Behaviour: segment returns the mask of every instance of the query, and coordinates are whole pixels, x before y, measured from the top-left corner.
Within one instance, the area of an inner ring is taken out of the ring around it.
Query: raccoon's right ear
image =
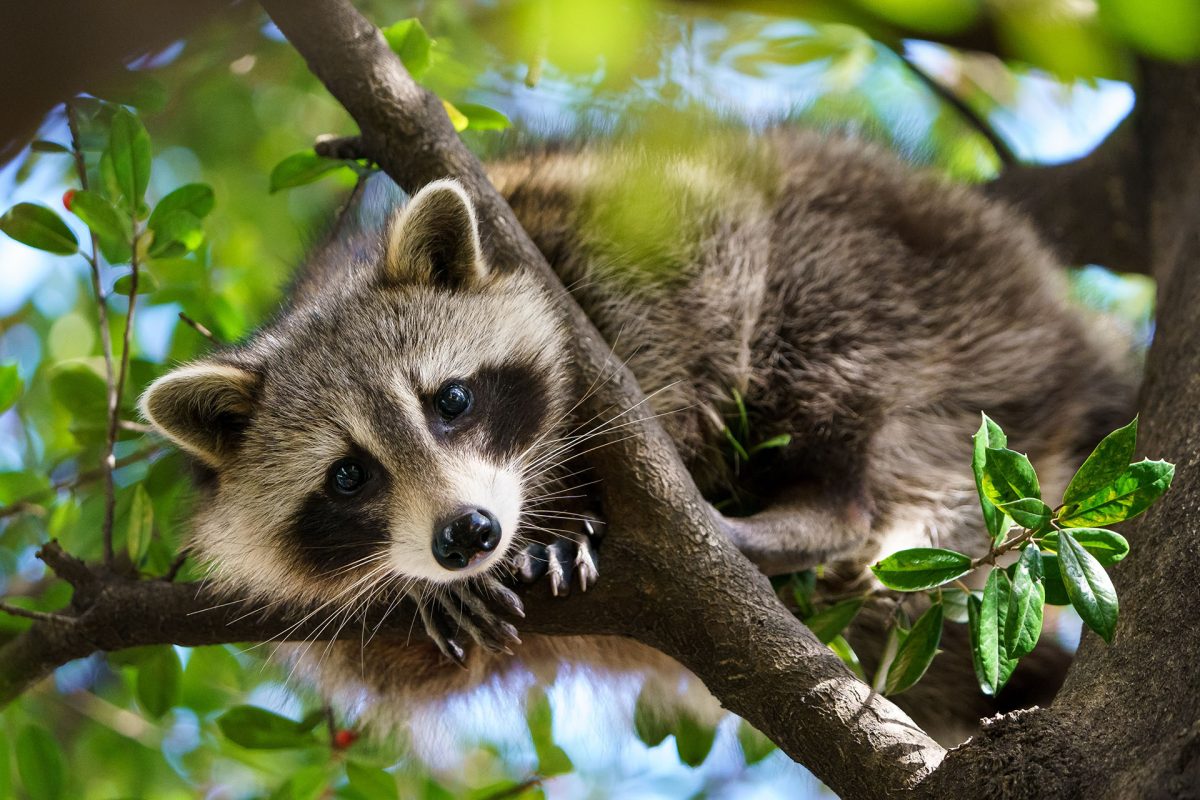
[[[470,288],[486,280],[488,270],[483,257],[473,203],[460,184],[453,180],[439,180],[426,185],[395,218],[389,231],[382,277],[386,283],[403,284],[440,284],[455,288]]]
[[[142,415],[160,432],[183,449],[196,456],[211,467],[219,468],[236,447],[253,410],[261,379],[256,373],[231,365],[212,362],[201,362],[179,368],[153,382],[141,397],[140,408]]]

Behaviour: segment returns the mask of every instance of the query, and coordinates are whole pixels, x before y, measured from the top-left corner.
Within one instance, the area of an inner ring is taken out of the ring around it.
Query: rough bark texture
[[[604,551],[606,577],[594,592],[563,602],[531,602],[523,630],[540,632],[630,635],[671,655],[696,672],[728,708],[751,721],[843,797],[1193,797],[1200,782],[1200,675],[1194,666],[1200,631],[1193,623],[1200,558],[1200,417],[1200,340],[1193,333],[1194,310],[1200,302],[1200,273],[1190,262],[1200,251],[1200,143],[1193,126],[1200,117],[1200,71],[1151,65],[1146,72],[1139,117],[1113,143],[1078,163],[1048,170],[1015,170],[992,189],[1022,202],[1069,257],[1129,268],[1150,264],[1162,287],[1158,337],[1151,351],[1143,397],[1143,448],[1178,462],[1176,485],[1165,501],[1128,530],[1134,553],[1114,572],[1122,603],[1121,621],[1112,647],[1086,634],[1078,660],[1053,707],[995,718],[976,739],[946,754],[889,702],[871,694],[776,601],[765,580],[728,544],[659,427],[634,410],[642,435],[596,451],[593,465],[602,477],[611,530]],[[265,0],[276,22],[362,129],[362,146],[406,189],[449,175],[461,179],[479,204],[481,226],[495,262],[535,270],[555,292],[577,333],[579,380],[585,385],[608,373],[590,409],[633,406],[641,396],[631,376],[611,363],[607,347],[569,296],[452,130],[438,101],[414,84],[374,29],[346,0]],[[41,621],[0,649],[0,701],[7,701],[62,662],[94,652],[152,643],[200,644],[268,639],[300,617],[300,611],[252,615],[193,585],[133,580],[91,570],[49,546],[46,561],[77,587],[69,620]],[[412,619],[404,611],[389,618],[386,630],[406,636]],[[975,46],[991,46],[983,34]]]

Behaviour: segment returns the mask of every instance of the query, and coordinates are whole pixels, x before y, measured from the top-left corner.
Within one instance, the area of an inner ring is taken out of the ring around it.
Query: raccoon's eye
[[[353,458],[345,458],[336,462],[330,467],[328,475],[328,482],[331,489],[342,495],[353,495],[359,492],[370,478],[369,472],[361,462]]]
[[[470,408],[472,401],[472,395],[466,387],[459,383],[449,383],[439,390],[434,399],[434,404],[439,414],[447,421],[451,420],[463,414]]]

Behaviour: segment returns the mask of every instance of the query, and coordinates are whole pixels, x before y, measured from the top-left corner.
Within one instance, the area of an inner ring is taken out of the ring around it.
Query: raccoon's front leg
[[[461,666],[465,666],[465,650],[458,638],[464,633],[480,646],[491,652],[513,654],[509,646],[521,644],[517,629],[498,615],[470,584],[462,583],[441,587],[417,600],[420,617],[430,638],[445,656]],[[494,578],[487,576],[477,580],[481,591],[505,612],[518,617],[524,618],[523,604],[514,592]]]
[[[579,530],[574,530],[548,543],[532,542],[520,550],[513,558],[513,573],[521,581],[528,584],[534,583],[545,577],[549,578],[551,593],[557,597],[565,597],[569,595],[572,583],[577,580],[581,591],[585,591],[596,583],[599,577],[595,550],[603,536],[604,522],[584,517],[579,521]]]
[[[745,517],[720,517],[721,527],[741,551],[767,575],[778,575],[810,569],[851,555],[868,540],[872,522],[869,503],[862,500],[843,497],[831,497],[815,487],[798,487],[778,498],[764,511]]]

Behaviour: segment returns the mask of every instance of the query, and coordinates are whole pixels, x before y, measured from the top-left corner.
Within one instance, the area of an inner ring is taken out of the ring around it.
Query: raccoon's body
[[[1125,420],[1131,406],[1131,387],[1099,331],[1067,303],[1063,273],[1023,220],[972,191],[910,170],[860,142],[780,132],[667,156],[633,148],[558,149],[493,163],[489,174],[549,262],[641,384],[706,496],[750,515],[730,521],[740,547],[768,572],[824,565],[831,592],[865,579],[867,564],[890,551],[926,544],[977,552],[985,539],[969,466],[970,437],[984,410],[1012,433],[1012,446],[1029,452],[1050,495],[1100,436]],[[229,586],[266,600],[347,602],[464,585],[458,579],[496,571],[543,494],[550,444],[581,422],[569,414],[578,396],[563,368],[567,336],[532,278],[491,272],[481,256],[469,201],[453,186],[437,185],[418,196],[386,235],[340,240],[319,251],[297,280],[288,309],[246,343],[167,376],[150,389],[142,405],[148,419],[200,459],[209,477],[194,545]],[[428,644],[334,644],[316,670],[327,692],[386,697],[376,709],[445,696],[518,666],[537,672],[563,660],[619,669],[679,670],[669,659],[621,639],[526,637],[515,658],[473,647],[459,671]],[[943,656],[906,704],[919,722],[964,727],[989,709],[971,686],[971,665]],[[882,642],[869,614],[859,622],[860,648],[869,661]],[[745,451],[770,441],[745,461],[728,441],[733,430]]]

